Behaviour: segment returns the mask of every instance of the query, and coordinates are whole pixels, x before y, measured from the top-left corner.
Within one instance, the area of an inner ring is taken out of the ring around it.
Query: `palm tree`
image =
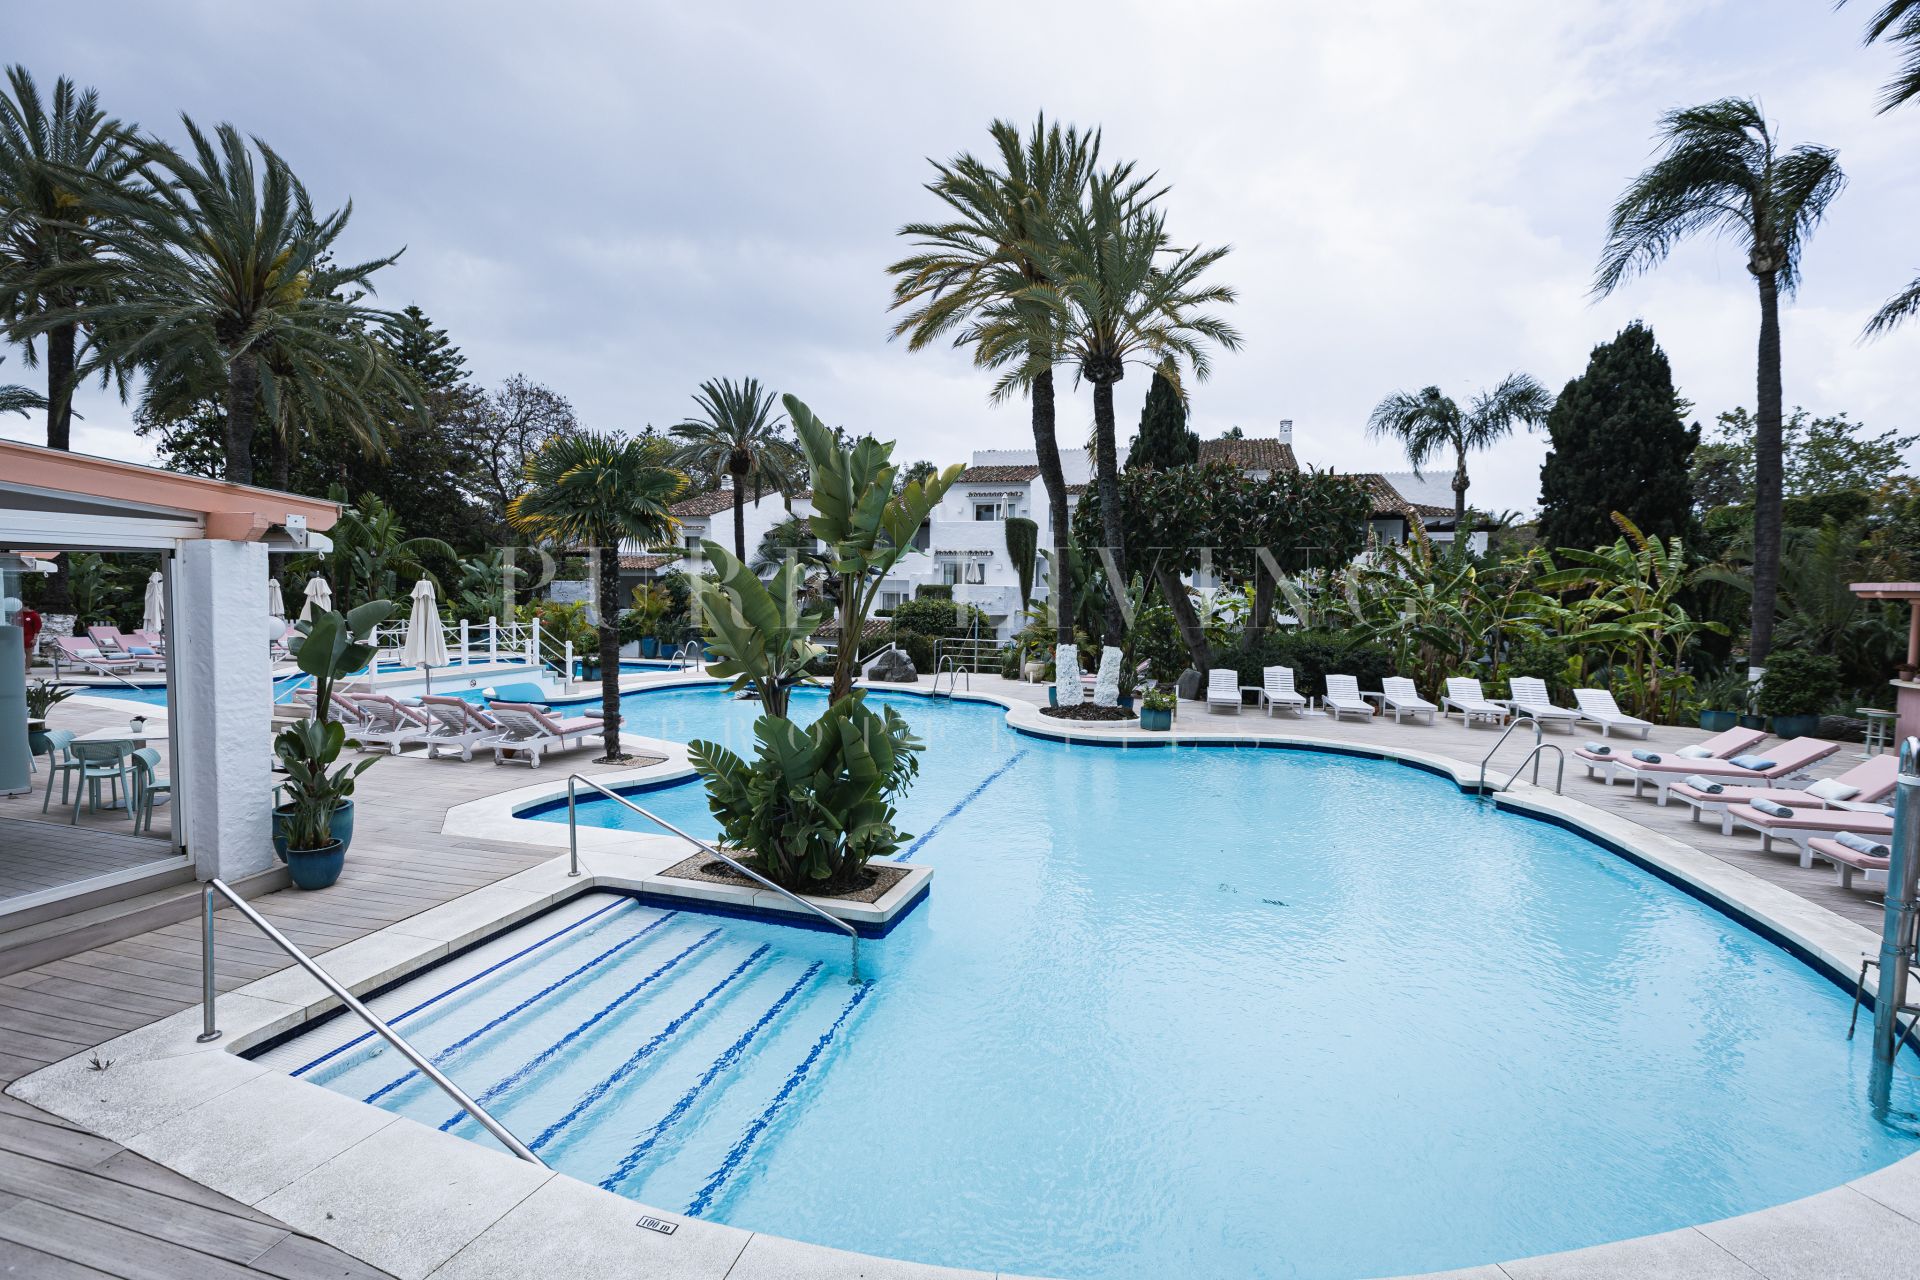
[[[1238,330],[1203,308],[1237,300],[1231,286],[1203,283],[1202,276],[1230,251],[1228,247],[1175,249],[1165,230],[1165,215],[1156,205],[1164,191],[1147,192],[1152,179],[1135,179],[1129,162],[1093,176],[1084,201],[1061,215],[1057,240],[1042,254],[1047,282],[1037,293],[1049,308],[1060,333],[1058,360],[1074,366],[1080,378],[1093,385],[1096,471],[1111,587],[1106,608],[1106,642],[1118,645],[1124,630],[1118,585],[1128,581],[1120,503],[1113,387],[1131,363],[1162,373],[1177,386],[1183,361],[1197,380],[1210,374],[1209,342],[1233,351],[1241,344]]]
[[[1699,231],[1734,239],[1746,252],[1746,265],[1758,288],[1761,317],[1757,364],[1753,594],[1749,648],[1749,664],[1762,666],[1771,647],[1778,587],[1782,514],[1782,402],[1779,300],[1797,288],[1801,250],[1845,181],[1834,150],[1806,143],[1784,151],[1755,101],[1730,98],[1668,113],[1660,125],[1664,154],[1629,186],[1612,211],[1609,236],[1598,267],[1594,293],[1608,295],[1625,280],[1662,262],[1677,242]]]
[[[672,461],[710,487],[717,487],[723,475],[731,478],[735,557],[746,560],[744,511],[748,481],[753,482],[756,500],[766,488],[790,497],[804,468],[799,448],[784,432],[785,417],[775,410],[776,393],[762,389],[756,378],[748,377],[737,385],[727,378],[704,381],[694,397],[700,415],[671,427],[671,434],[681,442]]]
[[[1467,531],[1468,452],[1487,448],[1510,434],[1517,423],[1533,428],[1543,423],[1553,404],[1553,396],[1527,374],[1512,373],[1492,390],[1475,395],[1466,411],[1434,385],[1415,393],[1397,391],[1382,399],[1368,418],[1369,436],[1400,438],[1416,475],[1424,464],[1448,450],[1454,453],[1455,544],[1464,550]]]
[[[1883,6],[1869,22],[1866,38],[1868,45],[1883,40],[1903,45],[1904,66],[1886,88],[1880,108],[1883,113],[1920,98],[1920,0],[1884,0]],[[1916,278],[1908,287],[1885,304],[1867,324],[1866,334],[1875,335],[1888,331],[1913,315],[1920,314],[1920,276]]]
[[[19,413],[25,416],[38,409],[45,408],[46,402],[43,397],[26,387],[15,384],[0,384],[0,413]],[[0,358],[0,363],[4,363],[4,358]]]
[[[1042,113],[1025,140],[1013,123],[996,119],[989,128],[998,157],[984,161],[964,152],[948,164],[936,163],[937,177],[926,185],[956,216],[946,223],[908,223],[899,233],[915,240],[918,252],[888,267],[895,279],[891,309],[909,308],[892,332],[916,351],[952,332],[955,347],[971,347],[980,367],[1013,366],[1014,376],[1002,379],[992,393],[996,402],[1021,389],[1029,395],[1037,462],[1048,497],[1052,542],[1050,597],[1058,642],[1072,644],[1068,495],[1057,437],[1053,372],[1059,337],[1051,309],[1033,299],[1030,292],[1048,281],[1040,259],[1063,210],[1079,205],[1098,155],[1099,136],[1047,123]]]
[[[598,557],[598,632],[605,752],[599,763],[619,763],[626,759],[621,750],[618,658],[619,548],[624,539],[648,545],[672,536],[677,523],[669,507],[686,486],[687,476],[672,467],[673,449],[659,438],[634,438],[602,433],[584,433],[551,439],[525,465],[526,491],[509,504],[506,517],[514,529],[566,548],[587,548]]]
[[[16,65],[6,71],[10,93],[0,93],[0,321],[25,347],[29,365],[40,358],[29,337],[45,337],[47,447],[70,449],[73,390],[88,372],[117,373],[95,343],[88,294],[74,283],[55,283],[48,273],[96,265],[105,247],[88,227],[100,212],[92,196],[101,189],[125,194],[136,187],[136,149],[132,128],[104,115],[94,90],[79,90],[66,77],[56,81],[50,101],[44,102],[28,69]],[[50,312],[66,318],[30,333],[24,326]]]
[[[154,189],[143,196],[103,191],[94,198],[111,219],[98,236],[114,249],[115,297],[87,312],[115,336],[118,358],[144,366],[161,383],[213,368],[225,373],[225,479],[248,484],[253,478],[251,444],[261,419],[279,425],[282,383],[290,384],[307,404],[351,405],[343,420],[362,431],[377,430],[378,415],[367,392],[383,379],[377,333],[399,337],[405,317],[361,305],[375,272],[397,260],[398,253],[350,266],[334,265],[329,255],[349,221],[351,206],[317,217],[307,191],[282,158],[257,137],[252,145],[230,125],[220,124],[212,139],[183,117],[192,145],[188,156],[156,142],[147,144],[143,163]],[[28,331],[47,330],[81,313],[56,311],[40,317]],[[44,277],[52,283],[90,279],[85,270],[54,269]]]

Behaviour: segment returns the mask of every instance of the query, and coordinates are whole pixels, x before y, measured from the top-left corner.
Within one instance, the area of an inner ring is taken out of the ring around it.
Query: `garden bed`
[[[862,870],[862,884],[835,892],[808,890],[802,895],[808,897],[871,904],[876,902],[908,875],[908,869],[894,866],[869,866]],[[765,889],[761,885],[707,854],[701,852],[659,872],[665,877],[754,889]]]
[[[1117,707],[1102,707],[1087,701],[1076,706],[1068,707],[1048,706],[1039,708],[1042,715],[1060,719],[1090,722],[1119,722],[1135,720],[1136,713]]]

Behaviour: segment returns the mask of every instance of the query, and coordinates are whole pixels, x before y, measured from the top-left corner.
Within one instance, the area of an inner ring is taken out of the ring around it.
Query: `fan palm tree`
[[[1513,373],[1492,390],[1476,395],[1465,410],[1434,385],[1415,393],[1396,391],[1381,400],[1368,420],[1369,436],[1399,438],[1417,475],[1424,464],[1450,450],[1454,454],[1455,545],[1465,548],[1468,477],[1467,456],[1470,451],[1485,449],[1511,434],[1516,423],[1534,427],[1543,423],[1553,404],[1553,396],[1527,374]]]
[[[1667,113],[1660,125],[1663,154],[1628,187],[1612,210],[1609,237],[1597,270],[1594,293],[1608,295],[1630,277],[1661,263],[1680,240],[1703,231],[1733,239],[1746,252],[1746,265],[1758,288],[1761,315],[1757,367],[1753,592],[1748,662],[1762,666],[1771,647],[1778,585],[1782,515],[1782,400],[1779,301],[1798,287],[1800,257],[1807,240],[1846,181],[1834,150],[1809,144],[1783,149],[1755,101],[1730,98]]]
[[[1099,136],[1048,123],[1042,113],[1025,139],[1010,121],[994,120],[989,130],[997,155],[984,160],[964,152],[948,164],[935,164],[937,176],[926,188],[954,212],[951,221],[907,224],[898,233],[914,240],[917,252],[887,268],[894,278],[892,310],[908,309],[892,331],[916,351],[951,333],[955,347],[971,347],[979,367],[1013,366],[1014,377],[1001,379],[992,392],[996,402],[1019,390],[1028,394],[1037,462],[1048,497],[1052,543],[1050,599],[1058,643],[1073,643],[1073,616],[1067,584],[1070,536],[1067,487],[1057,437],[1053,368],[1059,335],[1052,311],[1030,294],[1048,281],[1040,259],[1062,212],[1079,204],[1098,156]]]
[[[29,365],[41,359],[29,336],[44,337],[47,389],[44,398],[48,448],[70,449],[73,390],[87,373],[118,374],[94,338],[89,295],[74,282],[56,283],[48,277],[53,271],[96,265],[106,248],[89,230],[100,211],[92,195],[101,190],[124,194],[138,186],[133,128],[104,115],[94,90],[78,90],[68,78],[56,80],[50,100],[43,101],[32,75],[18,64],[6,70],[8,92],[0,94],[0,324],[24,344]],[[24,326],[48,312],[65,318],[31,334]]]
[[[1886,88],[1880,107],[1882,113],[1920,98],[1920,0],[1884,0],[1881,8],[1869,21],[1866,37],[1868,45],[1883,40],[1903,46],[1904,66]],[[1916,278],[1908,287],[1885,304],[1868,323],[1866,331],[1870,336],[1883,333],[1920,312],[1920,276]]]
[[[582,433],[549,440],[525,465],[526,491],[509,504],[506,517],[514,529],[565,548],[587,548],[598,557],[597,608],[604,747],[603,763],[621,763],[618,640],[619,588],[619,547],[625,539],[648,545],[671,537],[677,525],[669,507],[687,484],[687,476],[672,466],[673,449],[659,438],[631,438],[602,433]]]
[[[1130,162],[1093,175],[1084,201],[1061,214],[1057,238],[1041,255],[1048,282],[1036,292],[1051,312],[1060,334],[1057,358],[1093,386],[1095,477],[1101,497],[1102,533],[1108,545],[1110,583],[1128,582],[1120,501],[1113,388],[1131,363],[1154,369],[1179,387],[1181,363],[1199,380],[1210,375],[1209,343],[1234,351],[1241,343],[1236,329],[1204,308],[1236,301],[1233,287],[1203,282],[1204,275],[1230,251],[1228,247],[1178,249],[1171,243],[1157,202],[1164,190],[1148,192],[1152,179],[1135,179]],[[1106,608],[1106,641],[1117,645],[1125,631],[1118,590],[1110,592]]]
[[[376,449],[378,416],[366,393],[381,378],[378,333],[398,338],[405,317],[361,305],[375,272],[397,260],[398,253],[349,266],[334,265],[329,255],[350,220],[351,204],[321,218],[289,165],[266,144],[222,123],[210,137],[183,117],[192,146],[185,155],[157,142],[146,145],[143,163],[153,189],[142,195],[103,191],[94,197],[109,219],[97,235],[114,250],[114,297],[85,312],[114,336],[119,359],[146,367],[161,382],[211,368],[223,371],[225,383],[225,479],[248,484],[253,478],[251,446],[259,422],[279,423],[281,394],[289,384],[307,405],[346,404],[354,410],[340,418]],[[43,314],[28,331],[45,331],[82,314],[69,310]],[[88,280],[98,272],[57,268],[43,277],[52,283]]]
[[[797,444],[784,432],[785,416],[775,410],[776,393],[762,389],[756,378],[748,377],[737,384],[726,378],[704,381],[694,397],[699,414],[671,428],[671,435],[681,442],[674,455],[674,464],[710,487],[717,487],[723,476],[731,479],[735,557],[746,560],[744,511],[749,481],[753,484],[756,500],[767,488],[790,497],[805,466]]]

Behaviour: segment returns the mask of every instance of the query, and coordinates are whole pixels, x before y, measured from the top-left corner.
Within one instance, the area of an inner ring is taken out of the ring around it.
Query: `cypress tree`
[[[1538,533],[1545,545],[1589,548],[1612,543],[1621,534],[1609,517],[1616,510],[1631,518],[1648,536],[1686,535],[1691,525],[1690,459],[1700,432],[1683,421],[1684,402],[1675,394],[1670,365],[1650,329],[1636,320],[1611,341],[1595,347],[1585,372],[1567,383],[1546,422],[1552,445],[1541,470],[1542,502]]]
[[[1143,408],[1139,429],[1132,442],[1125,466],[1130,470],[1150,467],[1165,470],[1198,462],[1199,442],[1197,435],[1187,428],[1187,408],[1175,386],[1163,374],[1155,372]]]

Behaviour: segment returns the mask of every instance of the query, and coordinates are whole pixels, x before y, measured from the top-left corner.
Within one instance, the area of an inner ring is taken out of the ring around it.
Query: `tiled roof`
[[[1202,463],[1223,462],[1239,466],[1245,469],[1273,473],[1299,471],[1299,466],[1291,445],[1273,437],[1248,437],[1244,438],[1224,438],[1201,441],[1199,458]]]
[[[624,571],[647,571],[659,569],[674,563],[683,557],[677,554],[624,554],[619,557],[619,566]]]
[[[1000,465],[996,466],[971,466],[963,472],[957,483],[964,484],[1003,483],[1027,483],[1040,476],[1040,468],[1036,465]]]
[[[672,514],[679,518],[702,518],[732,509],[734,493],[733,489],[718,489],[683,499],[671,507]],[[748,489],[747,505],[768,497],[779,498],[778,491],[766,490],[756,496]],[[810,489],[795,490],[787,501],[795,501],[810,498]]]
[[[1374,500],[1375,515],[1390,514],[1400,515],[1409,519],[1421,519],[1453,514],[1451,509],[1410,502],[1380,473],[1354,473],[1352,477],[1360,482]]]
[[[890,618],[870,618],[865,622],[862,632],[862,639],[876,638],[887,630],[891,623]],[[816,638],[828,638],[837,637],[839,633],[839,618],[836,612],[814,633]]]

